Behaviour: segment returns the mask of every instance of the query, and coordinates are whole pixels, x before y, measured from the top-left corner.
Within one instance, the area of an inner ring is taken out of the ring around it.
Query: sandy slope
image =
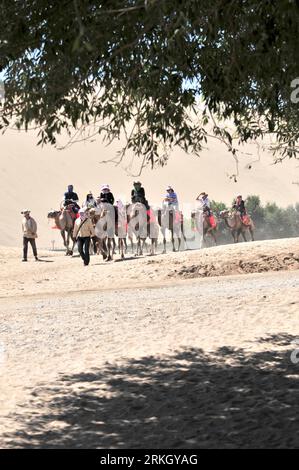
[[[69,258],[48,252],[43,253],[44,262],[21,264],[18,249],[0,248],[1,343],[0,414],[0,444],[5,447],[176,447],[299,447],[298,421],[298,365],[291,362],[290,355],[296,346],[292,342],[298,338],[299,266],[299,239],[251,243],[135,259],[112,263],[102,263],[98,257],[93,257],[89,268],[84,268],[79,258]],[[209,277],[216,274],[227,274],[219,277]]]
[[[20,231],[20,209],[29,207],[38,221],[39,231],[39,246],[50,249],[52,240],[56,240],[56,246],[62,246],[59,234],[47,223],[46,215],[50,209],[58,207],[67,185],[73,183],[82,201],[86,194],[91,189],[97,196],[101,184],[109,182],[116,197],[120,196],[125,201],[129,199],[133,176],[128,174],[123,167],[127,166],[130,161],[130,155],[122,167],[100,164],[101,161],[114,157],[121,146],[121,143],[106,147],[99,142],[88,144],[81,143],[63,151],[58,151],[50,147],[36,147],[36,140],[33,133],[24,134],[12,131],[0,136],[0,200],[4,209],[1,216],[0,244],[15,246],[19,243]],[[245,197],[249,194],[259,194],[264,202],[273,200],[282,205],[292,204],[298,200],[298,187],[291,182],[299,180],[299,173],[296,161],[287,161],[280,165],[272,166],[272,156],[262,153],[260,162],[253,163],[251,171],[246,168],[248,164],[257,158],[255,146],[248,146],[242,150],[252,152],[252,155],[240,154],[240,177],[236,184],[228,177],[236,172],[235,163],[231,156],[218,141],[211,141],[208,150],[204,150],[200,158],[177,151],[172,155],[168,165],[155,171],[147,170],[141,176],[150,202],[155,205],[160,203],[168,184],[173,185],[178,193],[182,206],[188,214],[196,196],[202,190],[207,191],[214,200],[222,200],[230,204],[236,193],[241,193]],[[131,172],[137,171],[136,163]]]

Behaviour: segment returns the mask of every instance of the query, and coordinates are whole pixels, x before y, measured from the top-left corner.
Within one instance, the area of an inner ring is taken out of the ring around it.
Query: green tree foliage
[[[234,153],[233,140],[236,136],[242,142],[275,133],[279,157],[296,156],[299,133],[299,107],[290,98],[292,90],[291,84],[298,74],[299,9],[297,0],[215,0],[211,2],[204,0],[63,0],[59,1],[29,0],[0,0],[0,73],[5,72],[5,104],[1,111],[0,124],[3,129],[11,125],[28,128],[35,125],[40,129],[39,142],[55,144],[57,136],[64,130],[92,128],[95,133],[103,133],[110,142],[126,132],[127,140],[126,148],[130,148],[146,162],[164,164],[166,160],[165,150],[177,145],[188,151],[198,153],[207,138],[207,128],[227,143],[228,149]],[[234,123],[235,135],[217,125],[221,119]]]

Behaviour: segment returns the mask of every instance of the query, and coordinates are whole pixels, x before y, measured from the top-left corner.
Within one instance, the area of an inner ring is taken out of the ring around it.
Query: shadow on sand
[[[139,360],[134,359],[120,365],[107,364],[101,369],[92,369],[76,375],[61,376],[60,380],[48,386],[41,386],[33,390],[30,405],[31,412],[22,412],[10,417],[20,425],[15,434],[5,435],[5,447],[44,448],[197,448],[278,448],[299,448],[299,436],[298,365],[291,363],[290,356],[295,338],[287,333],[260,339],[261,344],[268,346],[266,351],[255,353],[223,346],[211,355],[199,349],[185,349],[164,357],[145,357]],[[288,346],[288,351],[279,349],[280,346]]]

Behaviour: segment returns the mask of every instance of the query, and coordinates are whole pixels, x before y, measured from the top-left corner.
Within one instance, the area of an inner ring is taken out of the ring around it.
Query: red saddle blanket
[[[175,223],[177,223],[178,224],[182,222],[182,218],[181,213],[180,211],[175,211]]]
[[[244,225],[250,225],[251,221],[250,222],[250,218],[246,213],[244,216],[243,214],[242,221]]]
[[[211,227],[214,229],[217,227],[217,222],[214,216],[215,215],[211,215],[209,218],[209,222]]]
[[[150,209],[148,210],[147,211],[148,222],[151,224],[152,223],[156,223],[156,217],[154,211],[152,209]]]

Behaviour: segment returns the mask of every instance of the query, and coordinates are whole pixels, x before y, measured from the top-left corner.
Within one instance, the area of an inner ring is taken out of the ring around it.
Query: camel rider
[[[79,201],[78,195],[73,190],[73,185],[68,185],[68,189],[67,192],[64,193],[64,201],[69,200],[71,200],[75,202]]]
[[[175,210],[178,210],[178,199],[177,194],[176,194],[171,186],[168,186],[166,190],[167,192],[164,202],[167,203],[168,207]]]
[[[96,201],[91,191],[87,194],[85,202],[82,204],[82,208],[85,209],[95,208],[97,205]]]
[[[100,198],[102,203],[108,203],[112,205],[114,204],[114,197],[112,193],[108,184],[104,184],[106,185],[102,185],[101,190]]]
[[[147,200],[145,196],[145,191],[143,187],[142,188],[142,183],[139,181],[135,181],[133,184],[133,188],[131,192],[131,201],[133,204],[138,202],[143,204],[144,206],[145,204],[146,209],[149,210],[149,205]]]
[[[235,204],[233,205],[233,209],[240,213],[241,219],[243,219],[246,214],[247,216],[247,212],[245,207],[245,203],[243,199],[242,200],[242,195],[238,195],[235,201]]]
[[[211,216],[210,201],[208,197],[208,194],[204,192],[203,192],[199,194],[199,195],[196,199],[198,202],[199,200],[201,210],[210,217]]]
[[[64,207],[65,208],[69,206],[69,207],[74,215],[75,218],[80,210],[80,206],[79,206],[77,201],[79,200],[78,195],[73,190],[73,185],[68,185],[68,191],[64,193],[64,200],[62,204],[61,208]]]

